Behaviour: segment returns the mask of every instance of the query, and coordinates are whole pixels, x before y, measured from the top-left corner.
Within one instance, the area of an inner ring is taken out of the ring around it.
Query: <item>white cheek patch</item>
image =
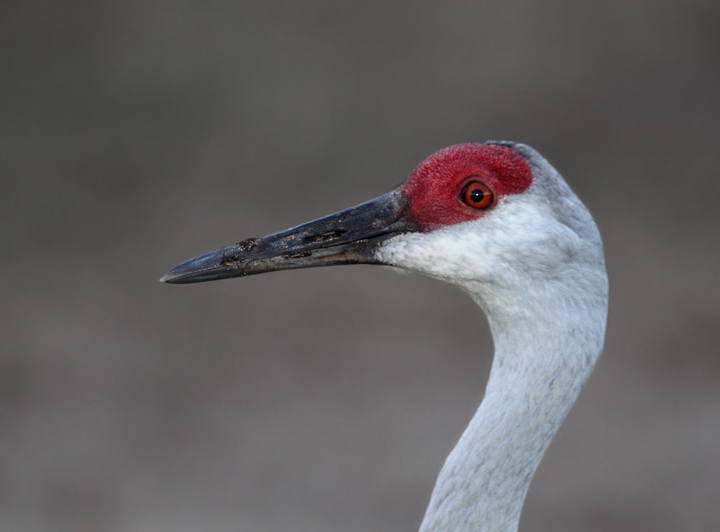
[[[464,276],[462,272],[468,267],[467,249],[474,247],[475,243],[452,231],[438,230],[431,233],[424,233],[404,234],[388,239],[376,252],[376,256],[384,263],[410,271],[450,280],[456,282]]]
[[[512,273],[512,264],[517,258],[518,249],[525,249],[532,254],[532,243],[546,232],[546,217],[533,205],[510,200],[498,205],[492,212],[482,218],[438,229],[428,233],[402,234],[388,239],[376,252],[377,258],[386,264],[443,279],[458,284],[469,282],[497,281]]]

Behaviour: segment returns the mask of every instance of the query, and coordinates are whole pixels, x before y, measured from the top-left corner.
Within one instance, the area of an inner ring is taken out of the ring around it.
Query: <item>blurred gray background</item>
[[[482,398],[493,347],[484,317],[464,293],[428,279],[365,266],[284,272],[239,280],[180,287],[158,284],[162,272],[186,259],[251,236],[260,236],[365,201],[392,189],[429,153],[458,142],[510,139],[532,144],[554,164],[593,212],[605,240],[612,291],[606,352],[532,482],[520,531],[720,531],[720,223],[720,3],[715,0],[428,2],[346,1],[2,1],[0,9],[0,531],[50,531],[416,531],[440,466]]]

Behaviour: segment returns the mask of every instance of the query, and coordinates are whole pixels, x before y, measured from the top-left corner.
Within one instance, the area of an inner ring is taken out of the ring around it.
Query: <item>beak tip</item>
[[[165,273],[159,280],[163,284],[189,284],[218,279],[226,278],[231,276],[228,272],[228,266],[223,261],[228,248],[222,248],[222,249],[196,257],[176,266]]]
[[[180,284],[180,280],[183,276],[175,271],[178,268],[173,268],[164,274],[159,280],[162,284]]]

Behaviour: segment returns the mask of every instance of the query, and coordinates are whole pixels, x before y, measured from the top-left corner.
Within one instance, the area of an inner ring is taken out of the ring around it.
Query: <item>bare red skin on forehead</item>
[[[409,197],[409,205],[408,218],[415,223],[421,232],[428,232],[442,227],[480,218],[489,211],[473,210],[461,204],[458,198],[469,177],[476,176],[492,189],[497,201],[506,195],[520,193],[527,189],[533,180],[530,166],[526,160],[509,147],[498,145],[473,143],[450,146],[435,153],[422,162],[398,189]]]

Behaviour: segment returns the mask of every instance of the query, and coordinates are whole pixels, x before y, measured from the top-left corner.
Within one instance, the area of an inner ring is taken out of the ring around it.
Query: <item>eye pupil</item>
[[[477,188],[477,189],[472,190],[470,194],[470,198],[471,202],[476,203],[480,203],[482,200],[485,194],[484,193],[481,189]]]

